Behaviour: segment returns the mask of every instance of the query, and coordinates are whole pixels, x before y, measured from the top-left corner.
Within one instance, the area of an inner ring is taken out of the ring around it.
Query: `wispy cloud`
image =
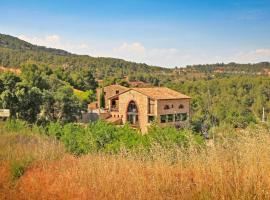
[[[60,42],[60,36],[56,35],[50,35],[42,37],[30,36],[23,35],[19,35],[18,38],[25,41],[29,42],[33,44],[44,46],[55,47],[55,46],[59,46]]]
[[[141,42],[133,42],[129,43],[125,42],[123,44],[118,47],[113,49],[111,56],[121,58],[128,60],[156,65],[163,66],[171,67],[178,66],[182,63],[190,59],[191,57],[189,53],[184,51],[181,51],[175,48],[148,48],[144,46]]]
[[[23,40],[27,41],[33,44],[62,49],[69,51],[73,53],[91,55],[89,56],[108,57],[112,57],[119,58],[131,61],[166,67],[183,66],[190,64],[201,64],[221,62],[228,62],[251,63],[265,61],[270,61],[270,48],[258,48],[254,50],[240,52],[236,53],[232,52],[226,55],[220,55],[216,52],[197,52],[180,49],[172,47],[166,48],[154,48],[148,47],[141,42],[124,42],[118,46],[114,47],[109,44],[97,44],[93,46],[88,42],[80,42],[82,41],[73,42],[64,39],[56,34],[45,35],[41,37],[21,35],[18,37]]]
[[[231,58],[237,62],[246,63],[250,62],[250,63],[266,61],[270,61],[270,49],[266,48],[261,48],[250,51],[244,52],[240,52],[233,58]]]
[[[144,54],[145,52],[145,48],[141,43],[137,42],[136,42],[129,44],[125,42],[121,46],[114,49],[113,50],[114,52],[119,53],[123,53],[140,54]]]
[[[62,37],[56,34],[49,34],[51,35],[41,36],[42,37],[23,35],[19,35],[18,38],[22,40],[26,41],[32,44],[49,47],[54,48],[63,49],[69,51],[70,51],[73,53],[80,53],[84,54],[89,53],[90,49],[91,51],[91,47],[88,43],[82,42],[72,42],[62,39]]]

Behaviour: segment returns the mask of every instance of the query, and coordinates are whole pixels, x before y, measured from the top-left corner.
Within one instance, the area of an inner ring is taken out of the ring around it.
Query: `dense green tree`
[[[101,108],[105,108],[105,101],[104,88],[102,88],[100,95],[100,106]]]
[[[5,72],[7,73],[3,73],[0,77],[2,84],[2,91],[0,94],[0,103],[2,108],[10,109],[10,113],[12,118],[16,117],[16,115],[18,107],[18,100],[16,94],[16,85],[20,82],[20,78],[14,74],[9,72]]]
[[[72,85],[77,89],[79,89],[84,91],[89,90],[94,90],[96,89],[98,85],[93,76],[91,71],[89,70],[80,70],[82,71],[72,73],[72,80],[71,85]]]
[[[54,106],[54,115],[56,118],[58,120],[65,123],[75,121],[77,116],[81,116],[82,106],[78,98],[73,94],[73,90],[70,87],[66,86],[62,86],[64,87],[60,87],[55,93],[54,96],[55,102],[53,106]]]
[[[37,120],[38,115],[40,112],[40,107],[42,103],[42,93],[39,88],[35,87],[30,87],[24,84],[18,84],[16,90],[16,95],[18,102],[18,107],[17,112],[18,118],[22,119],[29,122],[30,123],[35,123]]]
[[[46,80],[47,76],[51,74],[51,71],[46,67],[41,67],[35,64],[25,64],[27,65],[23,65],[21,69],[21,75],[22,81],[30,87],[36,87],[42,90],[44,89],[48,89],[49,87],[49,86]]]

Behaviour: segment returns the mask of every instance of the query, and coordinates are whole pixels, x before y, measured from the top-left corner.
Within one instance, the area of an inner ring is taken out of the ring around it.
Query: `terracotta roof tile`
[[[165,87],[154,87],[150,88],[131,88],[117,95],[115,95],[109,98],[113,98],[122,94],[128,91],[133,90],[134,90],[143,94],[153,99],[159,100],[166,99],[190,99],[190,97],[181,93]]]
[[[190,97],[178,92],[168,88],[164,87],[155,87],[153,88],[133,88],[134,90],[144,94],[150,97],[150,98],[157,99],[177,99],[190,98]]]

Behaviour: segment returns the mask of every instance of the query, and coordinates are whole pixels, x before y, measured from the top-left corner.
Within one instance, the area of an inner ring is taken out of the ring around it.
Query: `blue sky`
[[[64,49],[75,53],[96,56],[115,57],[138,62],[168,67],[183,66],[191,64],[225,62],[237,62],[244,63],[266,61],[270,61],[270,0],[139,0],[44,0],[0,0],[0,32],[13,35],[35,44]]]

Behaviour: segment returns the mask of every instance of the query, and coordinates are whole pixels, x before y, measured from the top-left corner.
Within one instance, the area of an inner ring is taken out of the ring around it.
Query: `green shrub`
[[[60,122],[52,122],[48,124],[46,128],[47,128],[47,134],[50,136],[52,136],[58,139],[60,139],[63,134],[63,127]]]
[[[25,172],[30,165],[32,163],[33,159],[32,157],[28,157],[18,160],[16,160],[11,163],[11,177],[13,181],[15,181],[21,177]]]
[[[35,125],[31,129],[27,127],[26,123],[17,120],[7,122],[6,127],[9,132],[22,132],[34,134],[46,134],[60,140],[65,146],[66,150],[76,155],[80,155],[95,152],[93,153],[102,152],[112,154],[117,154],[123,150],[136,153],[137,152],[142,152],[146,153],[157,146],[166,149],[178,147],[184,148],[188,147],[191,143],[194,144],[199,145],[203,143],[203,139],[200,135],[195,135],[188,129],[178,130],[172,127],[168,127],[162,128],[157,125],[153,124],[150,129],[148,134],[143,135],[137,130],[132,128],[127,124],[121,127],[118,127],[112,124],[107,123],[103,121],[98,121],[93,123],[89,123],[86,127],[74,123],[70,123],[63,125],[58,122],[54,122],[50,123],[45,127],[46,131]]]
[[[5,124],[5,130],[9,132],[17,132],[25,130],[29,131],[28,126],[26,122],[21,120],[15,120],[11,119],[13,120],[8,120]]]

